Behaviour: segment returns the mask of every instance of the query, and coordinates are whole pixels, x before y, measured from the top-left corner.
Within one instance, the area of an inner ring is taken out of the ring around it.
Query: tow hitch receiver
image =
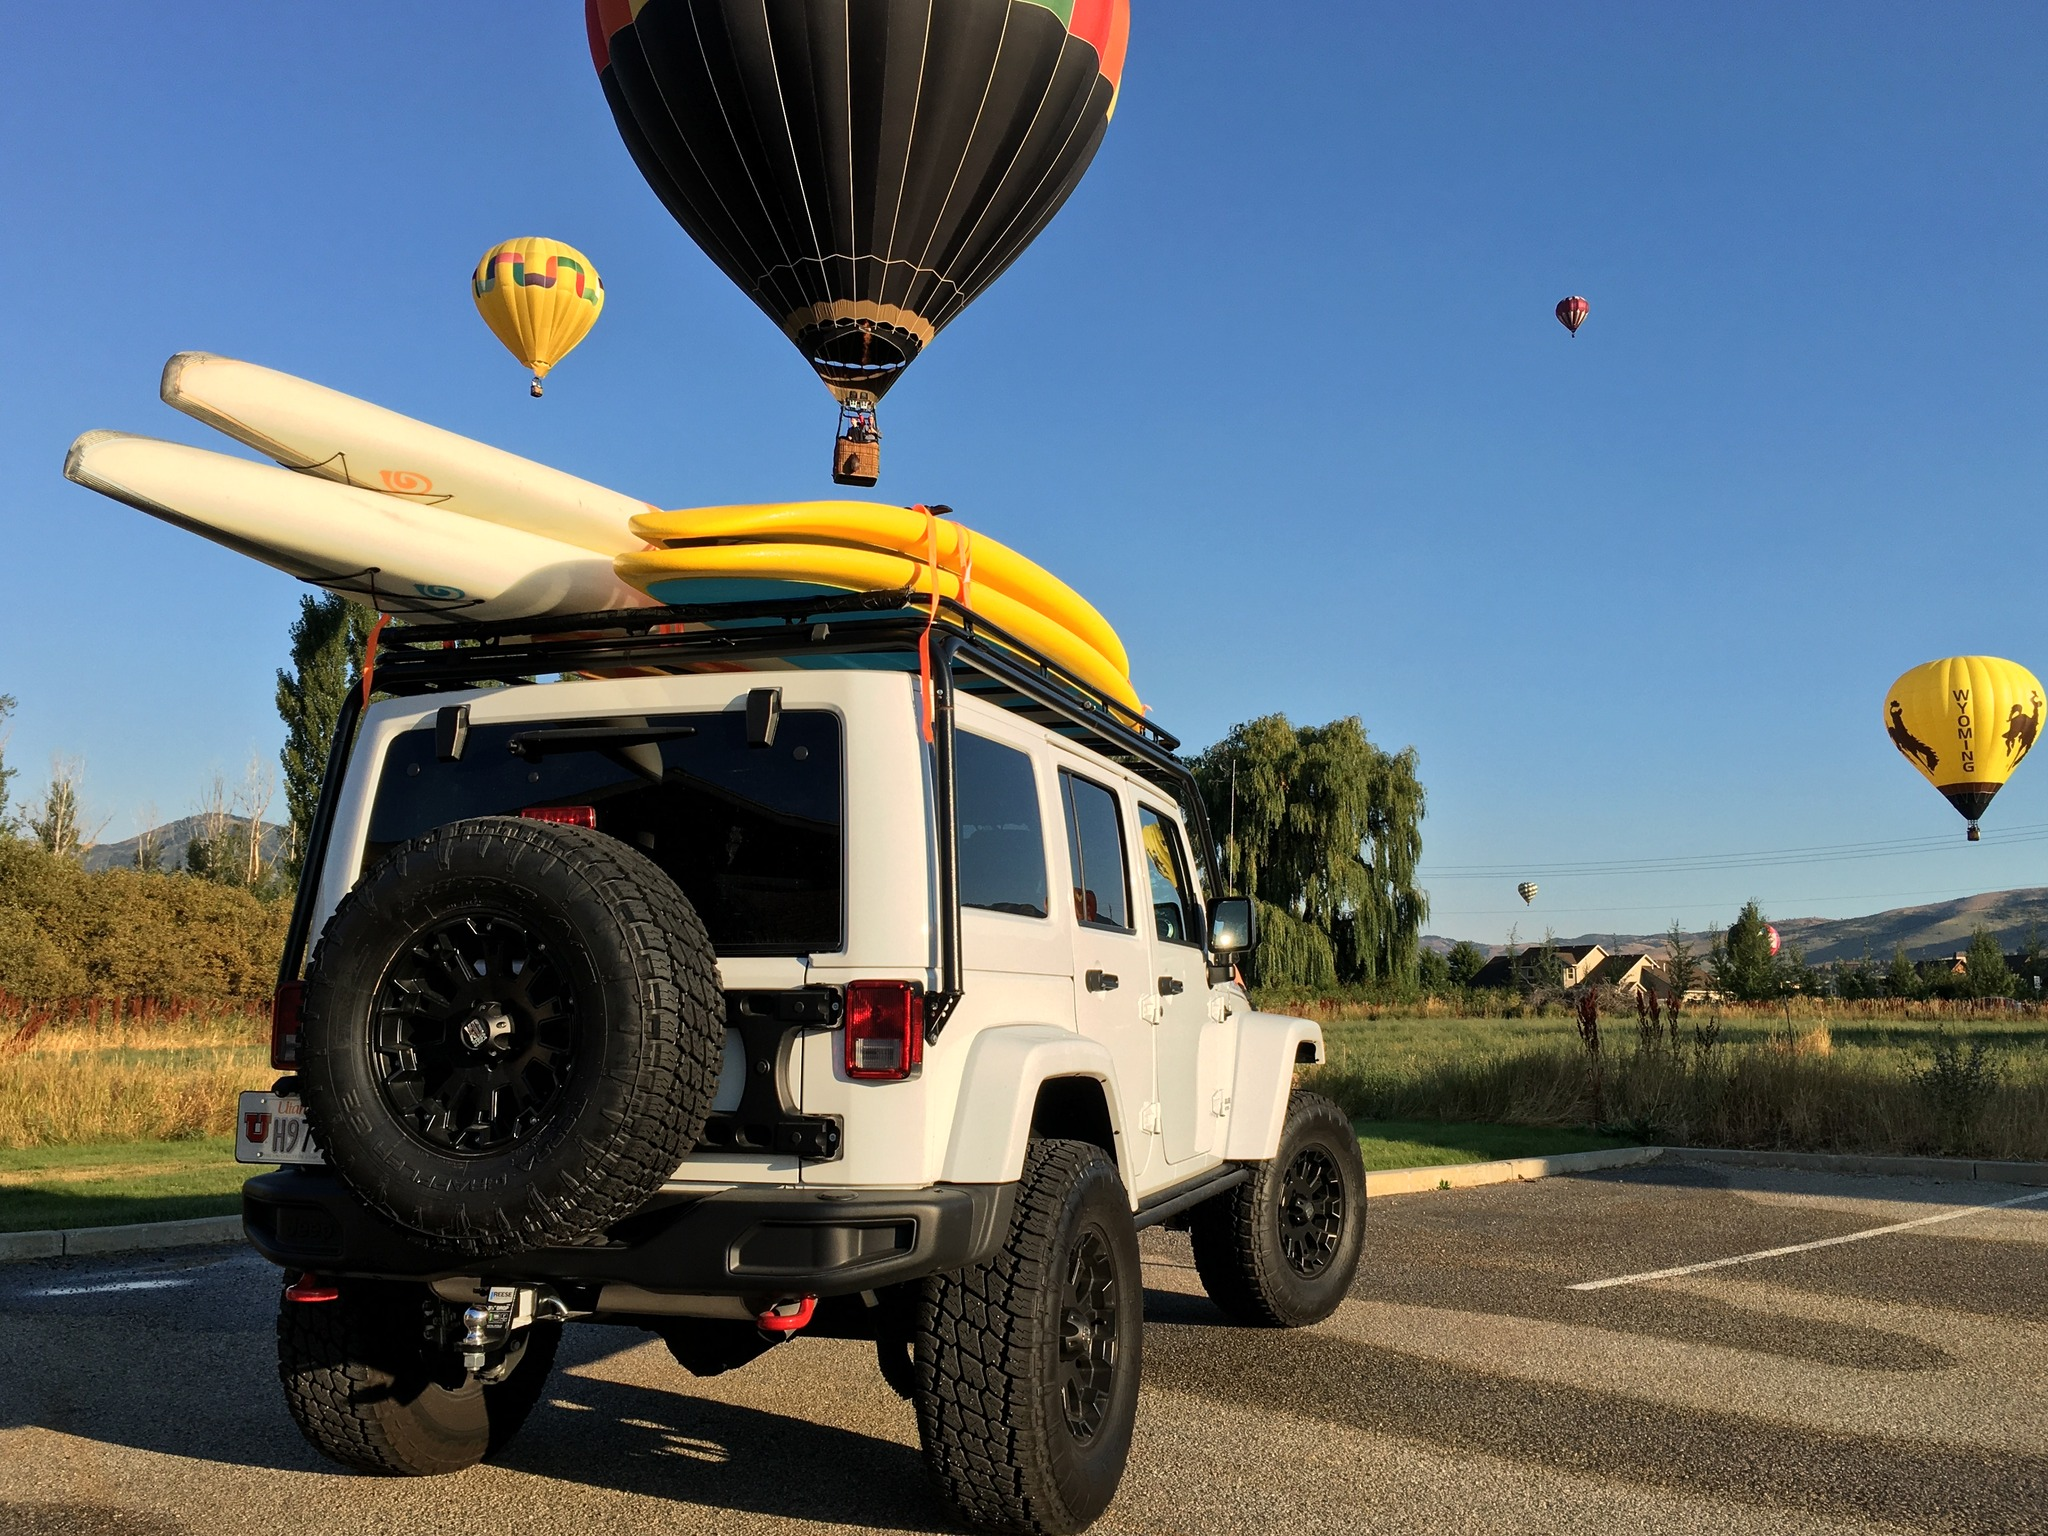
[[[817,1298],[814,1294],[780,1298],[758,1313],[756,1319],[757,1326],[766,1336],[789,1336],[809,1324],[815,1312]]]
[[[493,1285],[486,1288],[482,1303],[468,1306],[462,1315],[464,1331],[459,1345],[463,1367],[472,1371],[483,1371],[489,1355],[505,1346],[515,1331],[533,1323],[536,1314],[537,1290],[531,1287]]]

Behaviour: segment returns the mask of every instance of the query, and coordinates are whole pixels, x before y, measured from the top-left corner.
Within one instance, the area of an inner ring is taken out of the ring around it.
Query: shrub
[[[262,901],[251,893],[187,876],[117,870],[89,873],[73,861],[51,855],[27,840],[0,837],[0,989],[35,1002],[65,997],[170,997],[240,999],[267,996],[273,986],[289,912],[283,903]]]

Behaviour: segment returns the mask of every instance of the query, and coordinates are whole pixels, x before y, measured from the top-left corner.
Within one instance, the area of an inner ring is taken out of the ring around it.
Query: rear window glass
[[[703,919],[717,953],[734,955],[827,953],[843,947],[842,736],[839,718],[827,711],[785,711],[771,747],[749,746],[743,711],[474,725],[458,762],[438,761],[432,724],[399,734],[386,753],[371,814],[364,868],[394,847],[448,821],[547,807],[590,806],[599,830],[641,849],[677,881]],[[512,754],[511,737],[536,729],[643,725],[655,728],[688,727],[694,734],[625,748],[548,750],[538,762]],[[660,783],[649,777],[658,755]]]
[[[955,772],[961,905],[1039,918],[1047,917],[1047,879],[1042,821],[1031,759],[1025,753],[967,732],[957,734]]]

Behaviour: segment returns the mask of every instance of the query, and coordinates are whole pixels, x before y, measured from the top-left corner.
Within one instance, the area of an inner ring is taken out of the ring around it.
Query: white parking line
[[[194,1283],[188,1278],[159,1278],[119,1281],[88,1285],[47,1287],[26,1292],[29,1296],[42,1298],[69,1297],[120,1292],[153,1290],[185,1286]]]
[[[1590,1291],[1649,1281],[1677,1278],[1730,1266],[1749,1263],[1839,1245],[1953,1220],[1983,1212],[2048,1200],[2048,1189],[2035,1193],[1833,1237],[1672,1268],[1574,1284],[1567,1288],[1576,1291]]]

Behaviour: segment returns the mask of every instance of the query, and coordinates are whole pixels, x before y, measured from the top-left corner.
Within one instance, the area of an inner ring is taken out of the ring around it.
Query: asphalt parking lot
[[[1289,1335],[1228,1328],[1201,1295],[1182,1238],[1147,1234],[1146,1386],[1133,1462],[1104,1532],[1857,1532],[2048,1533],[2048,1190],[1659,1163],[1616,1173],[1375,1200],[1365,1266],[1350,1302],[1322,1327]],[[923,1480],[911,1411],[880,1383],[867,1345],[803,1339],[726,1378],[693,1380],[648,1336],[592,1326],[570,1330],[548,1397],[502,1461],[445,1480],[396,1482],[339,1475],[306,1448],[285,1416],[273,1375],[274,1271],[239,1249],[115,1261],[57,1261],[0,1268],[0,1531],[12,1536],[391,1533],[930,1531],[951,1528]],[[1790,1246],[1799,1251],[1663,1278],[1633,1278]],[[1806,1246],[1908,1223],[1867,1239]]]

